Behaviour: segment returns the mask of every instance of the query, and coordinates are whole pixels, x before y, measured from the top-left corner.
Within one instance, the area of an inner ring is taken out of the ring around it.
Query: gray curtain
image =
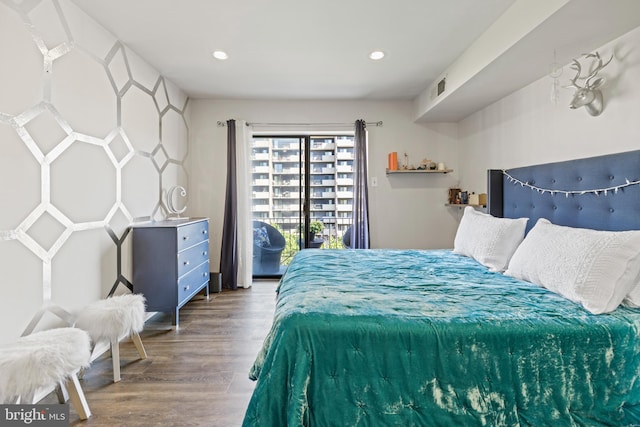
[[[370,247],[368,213],[368,194],[367,149],[366,126],[365,120],[356,120],[355,125],[354,154],[354,189],[353,212],[353,223],[351,229],[351,247],[355,249],[367,249]]]
[[[237,192],[236,169],[236,129],[235,120],[227,120],[227,175],[225,205],[222,238],[220,265],[220,271],[222,274],[222,288],[237,290],[238,263],[237,215]]]

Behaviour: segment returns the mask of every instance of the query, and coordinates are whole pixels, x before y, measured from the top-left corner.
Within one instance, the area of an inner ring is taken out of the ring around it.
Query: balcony
[[[280,256],[280,268],[278,272],[271,272],[265,275],[278,276],[285,272],[294,255],[300,251],[304,242],[301,238],[299,223],[297,217],[293,218],[273,217],[257,217],[254,219],[267,223],[274,227],[284,236],[286,244]],[[322,233],[315,238],[313,242],[320,249],[344,249],[343,238],[347,229],[351,224],[351,218],[337,218],[326,215],[315,216],[311,219],[323,222],[324,226]],[[261,277],[260,268],[254,267],[254,272]]]
[[[354,158],[354,156],[352,152],[342,152],[338,151],[337,155],[336,153],[337,159],[338,160],[353,160]]]
[[[346,173],[353,172],[353,166],[351,165],[338,165],[337,164],[336,169],[338,173]]]
[[[351,186],[353,185],[353,178],[339,178],[336,180],[338,185]]]
[[[253,143],[253,147],[258,148],[269,148],[270,146],[270,140],[258,140],[254,139]]]
[[[268,161],[270,157],[269,153],[268,152],[266,153],[256,153],[252,155],[252,160],[257,160]]]
[[[270,169],[269,166],[255,166],[252,168],[252,172],[255,173],[269,173]]]
[[[337,147],[347,147],[351,148],[354,147],[354,142],[352,138],[347,139],[345,138],[338,138],[337,137],[336,142]]]
[[[312,142],[311,150],[334,150],[335,148],[335,143],[331,142],[332,143],[324,143]]]

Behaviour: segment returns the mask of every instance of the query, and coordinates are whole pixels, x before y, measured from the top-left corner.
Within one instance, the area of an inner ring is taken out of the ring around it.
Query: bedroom
[[[433,123],[414,120],[422,112],[414,100],[253,100],[191,99],[167,78],[157,86],[160,95],[166,89],[168,101],[160,96],[155,97],[161,111],[171,102],[165,121],[172,140],[163,139],[163,149],[158,148],[158,114],[148,94],[136,86],[124,96],[122,105],[123,126],[145,143],[135,149],[152,155],[129,157],[133,149],[117,134],[109,136],[109,144],[121,168],[112,167],[113,161],[89,139],[51,163],[51,200],[62,214],[33,213],[42,201],[41,177],[45,171],[13,131],[9,119],[38,103],[46,87],[63,98],[55,106],[74,132],[106,138],[116,125],[118,104],[109,80],[89,54],[59,52],[60,60],[53,59],[53,79],[41,79],[42,58],[14,9],[14,1],[1,2],[3,40],[14,40],[2,46],[4,56],[21,67],[3,67],[3,94],[1,133],[8,143],[2,143],[2,179],[10,184],[0,193],[5,204],[0,225],[3,283],[0,291],[2,331],[0,342],[7,342],[19,334],[47,295],[71,310],[105,296],[121,275],[130,280],[130,261],[125,255],[118,261],[118,245],[104,229],[104,218],[119,239],[131,219],[153,215],[159,202],[159,187],[166,189],[169,183],[189,184],[189,214],[211,218],[211,265],[218,265],[225,172],[223,166],[225,129],[216,126],[216,121],[235,117],[251,121],[322,122],[351,122],[357,118],[385,121],[383,127],[369,129],[371,169],[381,184],[371,192],[372,243],[376,247],[417,248],[451,247],[460,215],[443,205],[447,188],[458,184],[475,192],[486,191],[486,169],[551,162],[637,149],[640,125],[636,119],[639,111],[638,54],[635,49],[640,37],[635,25],[588,49],[608,55],[616,51],[616,60],[605,70],[611,86],[605,87],[606,109],[600,117],[592,118],[583,110],[568,110],[570,91],[561,91],[558,106],[549,101],[551,79],[543,74],[553,59],[554,40],[550,41],[542,63],[533,64],[543,71],[502,98],[460,119]],[[65,28],[53,18],[64,12],[69,30],[79,45],[102,57],[112,54],[111,69],[115,85],[121,90],[126,84],[123,56],[118,39],[70,3],[44,1],[35,6],[28,16],[54,46],[65,40]],[[444,160],[456,173],[428,181],[420,177],[385,178],[386,153],[405,150],[417,161],[425,155]],[[68,130],[56,122],[56,115],[46,110],[35,110],[33,119],[25,127],[46,153],[66,138]],[[126,57],[144,89],[155,90],[160,74],[127,48]],[[14,229],[28,218],[28,239],[18,241]],[[583,50],[563,52],[565,66]],[[119,195],[113,183],[120,179],[127,184]],[[122,252],[130,250],[130,239],[123,239]],[[92,98],[90,105],[82,101],[83,93]],[[189,148],[183,143],[188,129]],[[571,73],[567,65],[563,79]]]

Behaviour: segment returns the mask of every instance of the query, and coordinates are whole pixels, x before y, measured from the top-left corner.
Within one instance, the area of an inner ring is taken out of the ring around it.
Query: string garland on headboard
[[[597,195],[604,194],[605,196],[611,193],[615,194],[627,187],[640,184],[640,180],[631,181],[625,177],[625,183],[619,185],[603,188],[583,190],[563,190],[544,188],[530,184],[512,176],[503,168],[502,173],[508,178],[509,182],[529,188],[541,194],[550,193],[552,196],[556,194],[564,194],[566,198],[570,195],[576,195],[593,194]]]

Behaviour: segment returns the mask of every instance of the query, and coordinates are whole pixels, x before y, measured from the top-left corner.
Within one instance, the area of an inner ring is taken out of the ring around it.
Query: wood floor
[[[171,327],[170,316],[161,314],[149,319],[141,336],[148,355],[147,360],[139,360],[137,351],[130,341],[120,343],[122,381],[113,384],[110,358],[108,352],[93,362],[81,383],[93,416],[85,421],[80,421],[72,406],[70,410],[71,425],[76,426],[240,426],[255,383],[248,379],[248,372],[271,325],[275,303],[276,281],[256,281],[251,289],[228,290],[215,294],[207,301],[203,295],[198,295],[180,310],[180,326],[178,331]],[[51,393],[42,403],[56,403],[55,396]]]

